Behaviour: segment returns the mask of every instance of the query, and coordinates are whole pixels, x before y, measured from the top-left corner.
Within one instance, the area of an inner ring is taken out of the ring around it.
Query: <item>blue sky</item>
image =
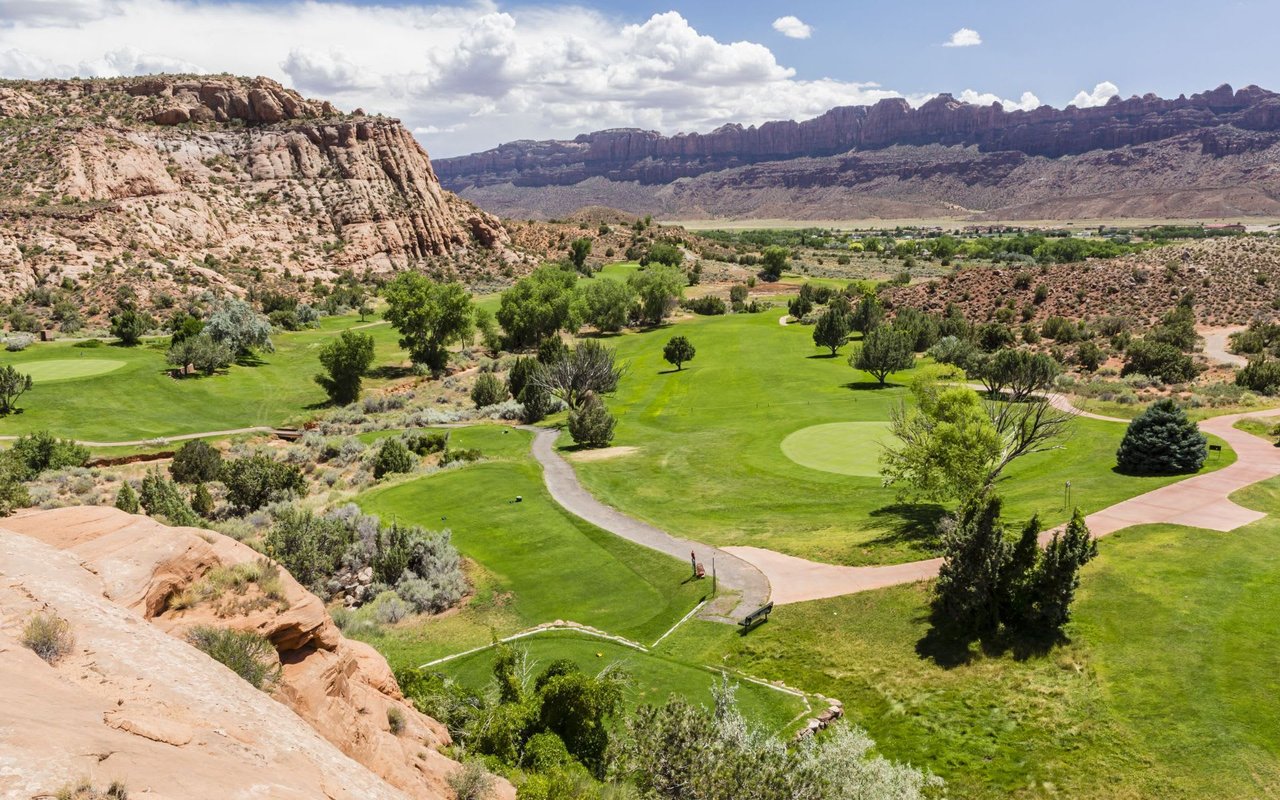
[[[137,74],[156,71],[231,72],[271,76],[310,95],[401,117],[435,155],[455,155],[516,138],[562,137],[605,127],[634,126],[673,132],[710,129],[730,121],[752,124],[774,118],[807,118],[833,106],[901,95],[916,104],[941,91],[982,103],[1000,100],[1008,107],[1101,103],[1112,95],[1192,93],[1226,83],[1280,89],[1280,59],[1275,58],[1274,32],[1280,29],[1280,1],[1242,0],[1215,5],[1179,0],[1041,2],[903,0],[899,2],[767,2],[763,0],[665,2],[510,3],[480,0],[436,4],[361,0],[274,0],[254,3],[183,0],[0,0],[0,77]]]

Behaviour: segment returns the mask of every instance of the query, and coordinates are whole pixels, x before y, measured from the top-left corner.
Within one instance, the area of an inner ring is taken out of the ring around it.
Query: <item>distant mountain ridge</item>
[[[1141,189],[1146,182],[1144,160],[1163,150],[1191,148],[1204,161],[1261,154],[1280,144],[1280,95],[1252,85],[1237,91],[1225,84],[1213,90],[1168,100],[1152,95],[1112,100],[1099,107],[1005,111],[999,103],[979,107],[943,93],[915,109],[901,99],[885,99],[871,106],[840,107],[805,122],[770,122],[757,126],[726,125],[710,133],[670,135],[632,129],[605,130],[566,140],[512,142],[480,153],[434,161],[442,184],[498,214],[546,211],[526,188],[585,186],[583,204],[604,203],[630,211],[749,216],[770,203],[753,203],[737,189],[784,190],[801,216],[809,204],[795,189],[839,183],[847,187],[853,208],[866,207],[868,197],[920,207],[914,210],[987,212],[1028,200],[1039,202],[1049,198],[1002,197],[998,190],[981,202],[928,184],[942,151],[964,148],[973,171],[969,184],[1004,180],[1007,169],[1033,162],[1053,163],[1089,154],[1120,153],[1108,166],[1128,165],[1135,175],[1117,180],[1114,190]],[[1251,178],[1239,170],[1197,169],[1193,166],[1177,183],[1177,189],[1222,189],[1245,186]],[[1230,201],[1188,205],[1191,212],[1273,213],[1280,203],[1250,202],[1237,209]],[[715,182],[720,200],[692,186],[665,193],[655,190],[692,177]],[[882,181],[887,168],[900,183],[915,183],[914,191],[887,193],[864,183]],[[558,211],[573,203],[571,191],[549,192],[541,205],[555,204]],[[775,172],[762,184],[759,175],[738,175],[755,167]],[[826,213],[839,209],[839,198],[825,197],[821,204]],[[625,192],[592,179],[631,185]],[[859,173],[859,165],[875,164],[870,173]],[[954,171],[956,155],[942,156]],[[1166,179],[1155,191],[1171,189]]]

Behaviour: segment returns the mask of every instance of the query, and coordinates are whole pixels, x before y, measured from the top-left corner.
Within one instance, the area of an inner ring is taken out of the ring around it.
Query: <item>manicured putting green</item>
[[[803,428],[787,436],[780,444],[784,454],[795,463],[816,470],[853,476],[876,477],[880,475],[879,461],[883,448],[893,437],[888,421],[859,421],[823,424]]]
[[[126,362],[122,360],[91,358],[82,359],[55,359],[32,361],[18,365],[21,372],[31,376],[34,382],[50,382],[80,379],[108,373],[124,367]]]

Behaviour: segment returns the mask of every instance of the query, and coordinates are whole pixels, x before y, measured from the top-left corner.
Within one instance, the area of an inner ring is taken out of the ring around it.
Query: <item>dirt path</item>
[[[256,426],[235,429],[153,437],[148,439],[113,442],[96,442],[76,439],[76,443],[86,447],[100,448],[121,447],[139,447],[153,444],[183,441],[206,438],[229,436],[252,433],[270,433],[278,429],[270,426]],[[6,435],[0,437],[0,441],[15,441],[19,436]]]
[[[557,451],[555,445],[559,431],[529,426],[522,426],[534,434],[532,450],[534,457],[543,467],[545,484],[553,499],[569,512],[615,535],[685,561],[694,552],[710,574],[713,558],[718,579],[725,587],[741,593],[737,605],[729,614],[731,618],[740,618],[766,603],[770,596],[770,585],[765,573],[745,560],[724,550],[689,540],[675,537],[653,526],[630,517],[600,502],[583,487],[572,467]]]
[[[1224,439],[1237,453],[1237,462],[1214,472],[1195,476],[1121,502],[1087,516],[1086,521],[1094,537],[1100,537],[1133,525],[1159,523],[1182,525],[1228,532],[1267,516],[1263,513],[1240,506],[1229,500],[1230,493],[1280,474],[1280,449],[1265,440],[1232,427],[1242,417],[1280,417],[1280,409],[1214,417],[1199,424],[1202,430]],[[773,589],[772,600],[778,605],[833,597],[936,577],[942,559],[933,559],[887,566],[855,567],[824,564],[753,547],[728,547],[723,549],[753,564],[765,574]],[[1092,418],[1125,423],[1129,421],[1079,412],[1060,394],[1051,396],[1053,406]],[[1047,539],[1053,532],[1046,532],[1041,539]]]
[[[1242,367],[1248,364],[1246,357],[1228,352],[1229,338],[1232,333],[1244,330],[1245,325],[1225,328],[1209,329],[1203,329],[1199,331],[1204,340],[1204,352],[1208,358],[1220,363],[1236,367]]]

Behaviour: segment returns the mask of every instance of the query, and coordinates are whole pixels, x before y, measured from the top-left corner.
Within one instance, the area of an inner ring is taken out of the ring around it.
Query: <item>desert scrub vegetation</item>
[[[264,557],[255,561],[211,569],[203,578],[170,597],[168,604],[169,610],[182,610],[194,607],[203,603],[220,601],[230,592],[234,597],[218,606],[219,616],[247,613],[274,605],[281,611],[287,610],[288,606],[277,565]],[[254,596],[248,596],[251,588],[258,589]]]
[[[416,613],[437,613],[455,605],[467,593],[468,585],[462,569],[462,561],[449,532],[433,533],[417,526],[383,525],[377,516],[364,514],[353,504],[322,514],[291,506],[279,506],[271,511],[271,525],[262,542],[262,550],[282,564],[298,581],[323,597],[341,597],[348,605],[361,605],[390,590]]]
[[[42,612],[33,616],[23,628],[21,643],[51,665],[70,654],[74,646],[74,638],[69,621],[48,613]]]
[[[92,781],[86,778],[78,782],[61,788],[52,796],[57,800],[128,800],[128,791],[126,785],[120,781],[112,781],[105,790],[98,789]]]
[[[230,669],[257,689],[268,691],[280,675],[281,668],[275,648],[267,638],[253,631],[241,631],[210,626],[197,626],[187,634],[187,642]]]

